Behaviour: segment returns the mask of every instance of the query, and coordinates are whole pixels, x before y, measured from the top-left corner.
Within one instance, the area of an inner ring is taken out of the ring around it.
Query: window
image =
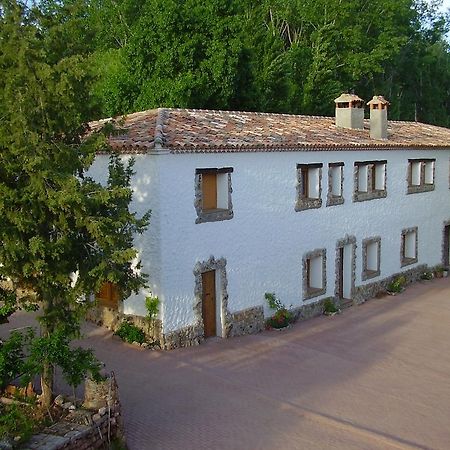
[[[297,195],[295,209],[297,211],[316,208],[320,208],[322,204],[321,195],[321,186],[322,168],[323,164],[297,164]]]
[[[370,200],[379,198],[383,198],[387,196],[386,185],[386,161],[367,161],[365,162],[355,162],[355,178],[354,201],[356,202]]]
[[[414,227],[402,230],[401,241],[401,267],[408,265],[416,263],[418,260],[417,250],[418,248],[418,240],[417,227]]]
[[[197,214],[196,224],[197,223],[226,220],[231,219],[233,215],[231,196],[232,189],[231,184],[231,175],[233,168],[227,167],[225,168],[214,168],[196,169],[195,190],[195,206]]]
[[[343,192],[343,171],[344,163],[340,162],[335,163],[328,163],[328,185],[327,206],[339,205],[344,203]]]
[[[108,282],[104,282],[99,292],[95,296],[98,301],[99,305],[113,309],[118,309],[119,295],[119,291],[118,286],[114,283]]]
[[[363,240],[362,245],[362,256],[363,264],[362,279],[363,281],[372,278],[376,277],[380,275],[380,267],[381,245],[381,237],[374,237]]]
[[[313,298],[326,293],[326,249],[317,249],[304,255],[303,260],[303,283],[304,299]]]
[[[434,190],[435,161],[436,159],[408,159],[408,188],[407,193],[409,194],[429,191]]]

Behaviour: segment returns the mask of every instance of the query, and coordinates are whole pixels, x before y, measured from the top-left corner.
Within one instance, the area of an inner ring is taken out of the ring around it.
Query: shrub
[[[267,328],[283,328],[289,325],[293,320],[293,316],[291,312],[289,312],[282,302],[278,299],[276,297],[275,293],[265,293],[265,297],[268,303],[269,307],[275,311],[274,315],[268,319],[267,318],[266,325]]]
[[[389,292],[397,293],[402,292],[406,284],[406,278],[403,276],[398,276],[390,283],[389,284],[387,288]]]
[[[427,270],[422,273],[420,277],[423,280],[431,280],[433,278],[433,274],[432,272]]]
[[[130,343],[137,342],[141,345],[145,340],[145,335],[144,331],[135,325],[130,323],[131,322],[123,321],[117,331],[114,334],[118,335],[123,341]]]
[[[159,312],[159,304],[160,302],[158,297],[154,297],[148,296],[145,300],[145,304],[147,311],[147,317],[150,319],[156,318]]]
[[[0,405],[0,439],[8,437],[18,438],[20,443],[26,442],[39,427],[40,421],[34,414],[35,409],[32,405],[13,404],[9,405]]]
[[[330,314],[337,313],[339,310],[332,298],[326,298],[324,302],[323,309],[325,314]]]

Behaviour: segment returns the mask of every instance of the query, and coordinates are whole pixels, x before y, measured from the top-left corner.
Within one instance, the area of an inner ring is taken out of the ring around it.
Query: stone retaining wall
[[[144,331],[146,338],[149,342],[159,342],[161,346],[163,345],[162,324],[160,319],[149,319],[146,317],[125,314],[117,310],[99,305],[89,309],[86,315],[86,319],[100,326],[103,326],[115,332],[123,321],[128,321],[140,328]]]
[[[85,399],[82,408],[70,411],[64,419],[46,428],[40,433],[31,437],[28,443],[20,448],[27,450],[91,450],[109,448],[112,440],[118,440],[123,441],[123,433],[121,415],[121,407],[118,392],[118,387],[113,374],[104,381],[99,383],[86,379]]]

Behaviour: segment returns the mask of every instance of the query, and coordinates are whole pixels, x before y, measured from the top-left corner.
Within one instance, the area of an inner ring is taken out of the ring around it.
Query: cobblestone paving
[[[294,450],[450,449],[450,278],[412,285],[401,295],[372,300],[334,317],[320,317],[297,324],[288,330],[225,340],[213,339],[198,347],[165,352],[144,350],[123,343],[103,329],[87,325],[83,345],[95,347],[97,355],[117,376],[123,408],[127,439],[130,450],[163,449],[201,450],[262,450],[271,449]],[[23,319],[20,315],[9,326],[20,325]]]

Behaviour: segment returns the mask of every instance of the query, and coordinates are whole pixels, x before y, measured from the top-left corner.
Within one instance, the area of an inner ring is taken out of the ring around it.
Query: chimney
[[[387,124],[388,126],[387,117],[387,109],[389,102],[382,96],[373,96],[372,100],[367,103],[370,107],[370,137],[373,139],[387,139]]]
[[[336,107],[335,122],[337,127],[340,127],[354,129],[364,129],[364,101],[356,95],[352,94],[344,93],[335,99]]]

